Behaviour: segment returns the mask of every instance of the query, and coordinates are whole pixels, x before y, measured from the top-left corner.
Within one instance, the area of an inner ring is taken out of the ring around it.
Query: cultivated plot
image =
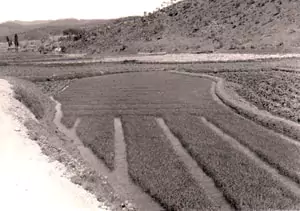
[[[117,171],[124,176],[125,180],[122,184],[129,187],[126,194],[144,210],[153,205],[156,209],[177,210],[190,209],[201,210],[205,209],[216,210],[243,210],[282,209],[299,208],[300,200],[299,175],[299,145],[289,141],[282,137],[238,115],[228,108],[220,104],[213,99],[211,91],[212,82],[209,80],[163,72],[154,72],[150,73],[131,73],[82,79],[75,81],[64,91],[55,97],[61,102],[64,115],[61,121],[70,129],[80,118],[80,123],[77,127],[77,133],[84,145],[92,150],[97,158],[107,166],[107,173],[109,177],[114,178],[113,185],[117,189],[123,189],[117,182],[122,179],[116,177]],[[150,198],[139,199],[133,192],[137,189],[147,194]],[[119,169],[121,161],[126,168]]]

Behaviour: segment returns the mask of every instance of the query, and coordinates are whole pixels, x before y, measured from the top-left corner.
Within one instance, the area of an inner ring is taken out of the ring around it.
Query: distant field
[[[288,59],[280,61],[267,61],[245,62],[210,63],[198,64],[153,64],[123,63],[110,63],[78,64],[51,64],[47,65],[39,64],[32,65],[30,61],[39,60],[49,60],[64,61],[67,59],[77,60],[77,58],[67,58],[56,55],[47,56],[43,55],[20,54],[12,56],[10,60],[4,58],[9,56],[0,54],[0,76],[10,76],[23,77],[33,81],[37,80],[56,79],[54,80],[80,78],[100,75],[103,73],[109,73],[135,71],[141,72],[148,71],[157,71],[172,70],[207,73],[216,72],[242,72],[257,71],[261,70],[265,71],[269,71],[273,68],[280,66],[298,66],[298,60],[292,59]],[[26,62],[30,64],[14,65],[9,65],[12,61],[17,62]]]
[[[165,209],[170,210],[195,209],[219,209],[228,206],[232,209],[244,210],[281,209],[299,208],[300,200],[299,173],[300,147],[287,141],[268,130],[236,114],[232,111],[214,101],[210,92],[212,83],[210,80],[161,72],[151,72],[147,73],[129,73],[88,78],[72,81],[65,90],[54,97],[61,102],[64,115],[62,121],[67,127],[72,127],[78,117],[82,122],[77,130],[81,139],[110,169],[114,169],[115,157],[114,150],[115,144],[113,124],[113,118],[121,118],[125,139],[129,175],[135,184],[140,187]],[[175,146],[166,134],[165,130],[157,123],[156,118],[163,118],[172,133],[178,138],[181,144]],[[197,161],[200,174],[189,168],[191,160]],[[178,148],[186,149],[191,159],[186,159],[179,154]],[[210,125],[203,121],[203,116],[217,129],[212,129]],[[128,65],[128,70],[132,71],[133,64]],[[232,137],[232,141],[225,137]]]

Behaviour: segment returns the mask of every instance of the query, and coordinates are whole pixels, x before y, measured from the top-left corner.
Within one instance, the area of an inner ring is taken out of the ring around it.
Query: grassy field
[[[165,116],[167,124],[173,132],[180,140],[185,148],[204,170],[210,176],[214,179],[217,185],[223,192],[225,196],[236,209],[241,210],[285,209],[287,209],[292,204],[299,200],[295,196],[276,181],[271,176],[268,172],[262,169],[254,162],[247,157],[217,135],[204,124],[199,117],[186,115],[173,116]],[[273,200],[275,198],[278,200]]]
[[[201,184],[197,184],[192,178],[183,164],[178,158],[167,139],[162,132],[156,123],[154,117],[146,117],[127,116],[123,117],[122,116],[125,138],[127,145],[127,160],[129,164],[129,173],[132,179],[154,198],[159,201],[166,210],[189,210],[193,209],[195,210],[214,209],[213,205],[206,194]]]

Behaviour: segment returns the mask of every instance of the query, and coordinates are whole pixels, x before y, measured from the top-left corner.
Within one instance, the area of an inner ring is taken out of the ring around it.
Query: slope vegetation
[[[300,46],[300,17],[299,12],[300,6],[300,2],[296,0],[247,0],[243,1],[239,0],[226,0],[222,1],[208,0],[185,0],[168,7],[167,7],[143,17],[129,17],[115,20],[105,25],[88,30],[81,40],[75,42],[69,41],[65,41],[65,45],[69,47],[69,51],[76,50],[86,51],[99,53],[106,52],[113,52],[164,51],[216,51],[220,50],[253,51],[265,52],[272,51],[296,51]]]

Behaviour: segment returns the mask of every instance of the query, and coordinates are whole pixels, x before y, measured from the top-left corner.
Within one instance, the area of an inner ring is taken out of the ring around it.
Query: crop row
[[[299,199],[275,179],[266,171],[249,158],[242,152],[237,150],[229,143],[224,140],[201,121],[200,117],[185,115],[177,116],[166,116],[166,121],[171,130],[180,140],[183,146],[198,163],[198,164],[209,176],[213,178],[216,184],[223,192],[228,201],[238,210],[253,210],[276,209],[287,209],[290,205],[299,203]]]
[[[243,85],[236,90],[238,94],[257,106],[258,108],[266,110],[274,114],[291,120],[296,122],[300,122],[300,75],[296,73],[284,73],[275,71],[273,72],[251,72],[229,73],[219,73],[215,75],[220,76],[226,78],[226,80]]]
[[[124,129],[125,139],[127,146],[127,152],[128,170],[131,177],[142,189],[162,204],[163,207],[168,210],[204,210],[215,209],[211,201],[206,194],[202,186],[195,181],[191,176],[183,163],[176,154],[169,141],[163,133],[153,117],[136,117],[124,116],[122,119]]]

